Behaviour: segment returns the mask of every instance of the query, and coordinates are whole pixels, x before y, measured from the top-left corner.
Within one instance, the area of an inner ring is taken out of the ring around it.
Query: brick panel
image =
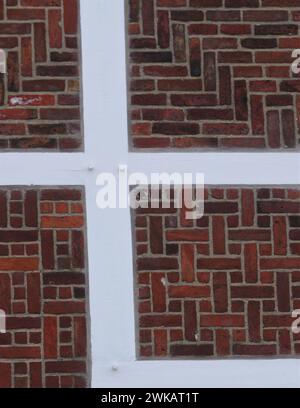
[[[134,213],[136,252],[137,314],[139,354],[140,358],[179,358],[190,357],[201,358],[294,356],[300,354],[300,336],[292,333],[292,311],[300,308],[300,189],[278,187],[262,188],[248,187],[207,187],[205,194],[205,214],[200,220],[185,220],[184,210],[159,208],[153,209],[139,209]]]
[[[79,50],[80,42],[78,16],[79,0],[55,0],[51,1],[21,0],[0,0],[0,48],[6,50],[8,73],[4,75],[0,74],[0,149],[27,150],[39,149],[50,150],[82,150],[83,141],[80,117],[80,63]]]
[[[129,57],[131,136],[132,148],[175,149],[299,149],[299,108],[300,104],[299,93],[300,88],[299,75],[293,74],[291,69],[293,49],[300,48],[299,35],[300,4],[298,0],[273,1],[269,0],[128,0]]]
[[[33,388],[48,387],[84,387],[88,386],[87,337],[86,269],[85,248],[85,218],[83,190],[79,188],[47,189],[35,188],[13,188],[0,190],[0,309],[7,313],[7,334],[0,334],[0,387]]]

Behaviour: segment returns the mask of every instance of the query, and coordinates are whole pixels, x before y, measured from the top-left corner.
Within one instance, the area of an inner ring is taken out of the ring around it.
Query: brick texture
[[[299,75],[293,74],[291,68],[293,50],[300,47],[299,32],[300,0],[128,0],[129,57],[131,136],[132,148],[175,149],[295,149],[299,148],[300,101],[299,96],[300,86]]]
[[[246,187],[208,187],[205,193],[205,213],[203,218],[193,221],[185,220],[184,210],[159,208],[155,209],[139,209],[135,212],[136,274],[138,288],[137,303],[139,356],[143,358],[223,357],[294,356],[300,354],[300,336],[292,333],[292,311],[300,307],[300,189],[276,187],[270,188]]]
[[[67,150],[82,150],[83,143],[80,116],[80,102],[79,33],[78,14],[79,0],[0,0],[0,48],[5,50],[7,54],[8,73],[0,76],[0,149],[26,150],[41,149],[69,151]]]
[[[83,387],[88,386],[87,335],[86,273],[83,190],[79,188],[67,188],[62,189],[20,188],[0,189],[0,309],[7,313],[7,334],[0,334],[0,388],[9,387],[21,388]]]

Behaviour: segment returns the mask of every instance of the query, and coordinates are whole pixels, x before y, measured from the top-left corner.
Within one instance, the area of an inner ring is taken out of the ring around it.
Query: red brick
[[[11,380],[11,375],[12,377],[11,370],[11,364],[7,363],[0,363],[0,388],[10,388],[12,383]]]
[[[196,357],[203,356],[201,357],[208,356],[212,356],[213,354],[213,346],[209,344],[202,344],[200,345],[173,345],[171,346],[171,350],[170,352],[172,356],[177,357]]]
[[[194,282],[195,278],[195,254],[194,245],[185,244],[181,246],[181,258],[182,280],[190,283]]]
[[[267,230],[241,229],[237,231],[230,231],[229,234],[229,238],[234,241],[269,241],[271,237],[271,233]]]
[[[11,279],[9,275],[7,274],[1,273],[0,276],[0,309],[5,311],[6,314],[9,314],[11,311],[12,294],[11,293]]]
[[[285,269],[289,270],[292,269],[296,269],[300,267],[300,261],[299,257],[294,258],[290,257],[291,258],[269,258],[271,259],[266,258],[262,258],[260,262],[260,267],[265,270],[268,269],[268,270],[273,269],[278,269],[276,270]]]
[[[181,325],[182,320],[180,315],[170,315],[170,316],[161,314],[163,315],[156,315],[150,316],[152,315],[147,315],[141,316],[140,321],[141,328],[142,327],[180,327]]]
[[[192,301],[185,301],[184,304],[184,313],[185,319],[184,317],[185,325],[185,340],[195,342],[196,338],[197,328],[198,327],[197,323],[197,319],[196,302]]]
[[[227,277],[226,273],[222,273],[218,272],[213,274],[213,287],[214,299],[215,311],[218,313],[223,313],[228,312],[228,286]]]
[[[155,354],[162,357],[167,355],[168,351],[168,347],[167,338],[168,334],[166,330],[155,330],[154,333],[155,350]]]
[[[86,370],[86,363],[82,361],[48,361],[50,362],[46,362],[46,373],[77,373],[75,374],[84,373]]]
[[[193,241],[191,242],[197,241],[199,242],[204,241],[208,241],[208,231],[206,230],[171,230],[166,232],[166,237],[168,241],[173,241],[177,242],[178,241],[186,242]]]
[[[251,342],[258,343],[261,341],[261,336],[260,332],[261,324],[261,317],[260,302],[259,302],[252,301],[248,303],[248,314],[249,334],[249,338]]]
[[[28,308],[28,312],[31,314],[39,314],[39,313],[41,309],[41,286],[40,275],[35,273],[30,273],[26,275],[27,283],[27,290]]]
[[[54,269],[55,265],[54,250],[54,240],[53,231],[51,230],[43,230],[45,231],[41,231],[41,240],[42,262],[43,266],[46,270],[49,269]]]
[[[254,196],[253,191],[244,189],[242,192],[242,210],[243,208],[242,217],[242,225],[245,226],[253,226],[254,222],[254,217],[255,213],[254,206]]]
[[[163,252],[163,246],[162,225],[162,218],[160,217],[151,217],[150,220],[150,232],[151,252],[154,254],[162,254]]]
[[[0,348],[0,357],[4,359],[10,359],[14,360],[25,359],[38,359],[41,357],[40,348],[38,347],[29,347],[31,346],[23,347],[15,346],[5,347],[5,346]]]
[[[41,224],[42,228],[81,228],[83,225],[83,217],[79,216],[73,216],[57,217],[43,216],[41,219]]]
[[[274,96],[278,86],[281,92],[297,92],[299,88],[299,81],[293,77],[290,67],[292,60],[290,50],[297,48],[298,20],[295,3],[287,3],[284,10],[278,8],[282,4],[242,0],[188,1],[136,0],[130,2],[128,10],[129,30],[129,56],[132,105],[132,112],[145,105],[152,105],[153,112],[170,99],[170,109],[175,106],[182,106],[187,119],[184,125],[176,127],[165,123],[166,119],[160,116],[153,129],[139,137],[132,138],[134,147],[146,149],[207,149],[265,150],[280,149],[296,149],[299,144],[299,131],[294,125],[295,99],[290,102],[291,109],[285,109],[280,112],[267,109],[264,100]],[[158,90],[164,90],[165,94],[157,94],[157,88],[151,85],[143,95],[135,94],[136,90],[134,86],[138,72],[139,81],[148,81],[148,75],[158,76]],[[136,127],[142,119],[137,116],[132,116],[132,136]],[[227,106],[226,111],[204,109],[208,106],[218,106]],[[160,134],[177,135],[179,138],[161,139]],[[201,110],[187,110],[185,106],[202,106]],[[184,95],[174,94],[177,90],[186,91]],[[196,130],[195,121],[201,126]],[[135,51],[137,46],[142,47],[139,51]],[[196,134],[197,140],[190,138]],[[260,63],[264,64],[264,72]],[[233,137],[249,135],[249,137]]]
[[[18,258],[9,258],[5,259],[5,258],[0,259],[0,271],[35,271],[39,269],[39,259],[37,258],[30,258],[28,257],[24,258],[20,257]]]
[[[274,246],[274,255],[286,255],[287,253],[287,245],[286,222],[286,218],[284,217],[274,217],[273,220],[273,224]]]
[[[84,229],[76,226],[58,230],[54,227],[47,230],[41,230],[41,214],[46,210],[52,213],[53,209],[63,209],[69,217],[74,209],[79,210],[80,216],[85,220],[82,198],[84,191],[80,188],[61,188],[57,189],[41,188],[20,188],[8,189],[3,187],[0,196],[1,215],[0,220],[0,290],[0,306],[8,315],[6,320],[7,334],[0,334],[0,358],[7,361],[0,364],[0,388],[8,387],[15,388],[21,387],[40,388],[55,384],[49,380],[46,368],[50,362],[53,378],[57,378],[56,386],[88,387],[88,374],[86,364],[88,352],[88,335],[86,322],[87,316],[86,293]],[[13,228],[15,218],[18,222],[18,229]],[[75,373],[72,378],[67,379],[68,372]],[[71,209],[70,202],[76,206]],[[77,357],[81,359],[78,365]]]
[[[244,325],[244,316],[242,315],[220,315],[214,314],[216,315],[202,315],[200,321],[202,327],[243,327]]]
[[[216,351],[218,356],[226,356],[230,355],[231,352],[230,347],[230,338],[229,331],[227,330],[216,330]]]
[[[224,218],[220,216],[215,216],[217,217],[213,217],[213,234],[214,250],[214,254],[217,255],[224,255],[226,251],[225,244],[225,223]]]
[[[239,258],[211,258],[207,259],[203,258],[204,259],[199,259],[197,265],[199,270],[200,269],[219,270],[223,270],[240,269],[241,265],[241,262]]]
[[[180,286],[170,286],[169,289],[168,293],[171,298],[175,297],[176,298],[194,298],[209,297],[210,293],[210,291],[209,287],[191,286],[187,285],[185,285]]]
[[[143,296],[138,301],[139,327],[152,332],[147,341],[147,349],[141,343],[139,355],[144,358],[228,357],[245,356],[272,357],[297,356],[300,350],[297,346],[297,339],[290,335],[293,309],[300,307],[299,268],[300,213],[299,202],[300,195],[297,187],[269,187],[259,188],[248,185],[244,187],[212,186],[205,189],[204,217],[196,222],[184,219],[185,209],[177,210],[161,208],[143,213],[137,211],[136,228],[144,231],[146,248],[155,247],[155,234],[149,234],[151,217],[165,218],[165,223],[159,225],[159,241],[168,242],[159,256],[137,252],[137,265],[142,274],[138,286]],[[174,328],[167,337],[163,329],[168,327]],[[157,289],[152,288],[149,282],[157,281]],[[161,311],[150,308],[162,304]],[[161,331],[155,336],[153,328]]]
[[[231,289],[231,294],[232,298],[237,298],[242,299],[246,298],[251,299],[259,298],[257,299],[264,298],[273,298],[274,294],[274,288],[271,286],[261,286],[263,287],[255,286],[251,286],[246,285],[242,286],[233,286]]]
[[[166,310],[166,289],[164,284],[163,281],[165,278],[165,274],[156,273],[151,275],[152,298],[153,304],[153,312],[165,312]]]
[[[44,336],[45,340],[44,347],[44,355],[46,359],[56,359],[58,356],[58,343],[57,332],[58,328],[57,327],[57,318],[55,317],[49,317],[51,316],[44,318]]]
[[[152,258],[154,259],[148,258],[142,258],[138,260],[137,267],[138,265],[138,270],[167,270],[178,269],[178,262],[176,258]]]
[[[257,283],[258,279],[258,259],[257,248],[256,244],[245,244],[244,248],[245,270],[246,282],[249,283]]]
[[[289,312],[291,309],[291,303],[290,282],[290,275],[286,272],[278,272],[276,275],[277,297],[278,295],[278,308],[279,312]]]
[[[8,103],[9,109],[2,109],[1,118],[0,149],[23,150],[35,149],[52,150],[82,150],[82,138],[80,118],[71,118],[71,112],[62,108],[61,103],[64,97],[66,101],[72,100],[72,105],[79,109],[81,104],[80,95],[80,76],[78,68],[79,56],[79,29],[78,0],[46,1],[37,2],[28,0],[24,0],[21,5],[17,2],[1,2],[0,10],[6,18],[6,22],[1,22],[1,34],[7,36],[0,40],[0,47],[7,51],[8,59],[8,74],[0,86],[0,105],[4,104],[2,93]],[[40,124],[40,120],[44,119],[44,126],[52,127],[51,118],[46,115],[44,111],[38,111],[34,109],[23,109],[38,106],[50,106],[55,107],[57,125],[65,126],[64,133],[66,139],[62,140],[56,132],[49,139],[50,133],[43,138],[30,138],[30,127]],[[66,126],[62,117],[67,111],[69,115],[69,126]],[[60,75],[61,79],[41,79],[45,75],[52,77]],[[72,89],[69,85],[68,79],[78,84]],[[13,126],[7,121],[11,120],[20,121]],[[57,98],[56,92],[65,92]],[[77,132],[71,129],[77,125]],[[69,144],[63,141],[69,139]],[[64,60],[69,64],[63,65]]]
[[[72,231],[71,241],[72,245],[72,262],[73,268],[77,268],[75,269],[81,268],[81,269],[85,267],[84,250],[84,236],[82,231],[80,231],[74,230],[76,231]]]
[[[234,355],[245,356],[272,356],[277,353],[276,352],[276,345],[253,345],[236,344],[233,348],[233,353]]]

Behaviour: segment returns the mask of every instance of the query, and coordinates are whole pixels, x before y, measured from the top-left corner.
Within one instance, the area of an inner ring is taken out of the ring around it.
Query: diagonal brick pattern
[[[225,357],[294,356],[300,354],[300,335],[292,333],[292,311],[300,308],[300,189],[278,187],[262,188],[248,187],[208,187],[205,192],[205,212],[203,218],[191,221],[185,219],[185,210],[160,208],[152,209],[137,209],[134,215],[136,249],[137,315],[139,354],[141,358]]]
[[[87,347],[86,261],[85,256],[85,219],[83,190],[79,188],[59,188],[61,189],[21,188],[0,189],[0,307],[7,315],[7,334],[0,334],[0,388],[83,387],[88,386]]]
[[[151,149],[270,149],[299,149],[300,99],[299,95],[300,87],[299,74],[293,74],[291,67],[293,60],[292,51],[300,47],[299,36],[300,4],[297,0],[128,0],[129,57],[131,137],[132,148]]]
[[[26,150],[34,150],[38,149],[67,151],[82,150],[83,141],[80,117],[80,94],[79,19],[78,12],[79,0],[0,0],[0,49],[5,49],[7,56],[7,74],[0,74],[0,149]]]

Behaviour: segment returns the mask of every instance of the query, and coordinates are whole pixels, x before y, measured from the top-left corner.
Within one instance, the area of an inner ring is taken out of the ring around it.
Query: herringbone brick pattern
[[[80,118],[80,88],[79,47],[78,0],[0,0],[0,48],[5,50],[7,54],[7,75],[0,74],[0,149],[45,149],[66,151],[71,150],[81,150],[83,142]]]
[[[65,188],[58,189],[35,189],[13,188],[0,190],[0,309],[5,311],[7,318],[6,334],[0,334],[0,387],[14,387],[18,388],[29,387],[85,387],[88,383],[87,351],[86,302],[86,268],[84,234],[85,218],[83,204],[83,191],[79,188]]]
[[[299,75],[292,73],[292,51],[300,46],[299,34],[300,4],[298,0],[129,0],[128,25],[129,34],[131,139],[133,148],[180,149],[196,148],[201,149],[299,149],[300,100],[299,95],[300,88]]]
[[[160,208],[154,209],[138,209],[135,215],[136,263],[138,332],[139,356],[143,358],[192,357],[291,356],[300,355],[300,335],[292,333],[292,311],[300,308],[300,189],[276,187],[272,188],[246,187],[213,187],[205,189],[205,217],[195,221],[185,220],[185,210]]]

